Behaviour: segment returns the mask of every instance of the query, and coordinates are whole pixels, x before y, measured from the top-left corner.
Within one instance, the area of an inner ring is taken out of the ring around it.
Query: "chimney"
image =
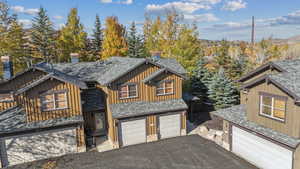
[[[70,55],[71,59],[71,63],[78,63],[79,61],[79,54],[77,53],[71,53]]]
[[[155,60],[159,60],[161,56],[161,52],[159,51],[152,51],[151,54],[152,59]]]
[[[13,75],[13,64],[11,60],[10,56],[2,56],[1,59],[1,61],[3,65],[3,78],[6,80],[10,79]]]

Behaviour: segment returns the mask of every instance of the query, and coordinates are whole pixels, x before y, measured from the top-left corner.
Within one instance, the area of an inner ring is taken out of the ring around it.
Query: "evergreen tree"
[[[100,15],[96,15],[95,25],[94,25],[95,27],[93,31],[92,38],[92,49],[94,54],[100,57],[102,49],[103,35],[102,31],[101,24],[99,16]]]
[[[141,57],[145,57],[145,50],[142,37],[140,36],[142,35],[138,35],[137,32],[135,23],[133,22],[131,25],[130,29],[128,33],[127,39],[128,49],[128,56],[130,57],[137,58]]]
[[[229,107],[233,105],[237,104],[238,100],[238,93],[232,81],[228,78],[226,76],[223,68],[220,68],[219,72],[214,75],[209,86],[209,92],[208,90],[209,98],[213,101],[215,109],[221,109]]]
[[[251,68],[250,62],[249,61],[247,57],[248,56],[242,55],[241,54],[238,58],[234,59],[233,59],[231,67],[230,75],[229,76],[233,79],[231,80],[236,80],[242,77],[242,75],[246,74]]]
[[[212,74],[205,66],[206,66],[207,62],[204,58],[201,58],[197,63],[196,68],[193,70],[191,79],[191,83],[192,93],[200,98],[202,101],[207,102],[209,101],[208,96],[208,87],[210,83]]]
[[[72,8],[69,14],[67,22],[60,32],[60,35],[58,39],[58,45],[60,54],[59,59],[61,62],[70,60],[70,53],[72,53],[76,52],[82,54],[80,55],[84,54],[84,50],[86,47],[87,38],[87,34],[84,30],[84,26],[80,23],[80,19],[78,15],[78,12],[76,8]]]
[[[54,55],[55,44],[54,35],[54,29],[49,17],[47,14],[46,10],[42,7],[40,7],[39,11],[36,17],[33,18],[32,23],[32,35],[31,42],[38,57],[45,59],[43,60],[49,62]]]
[[[104,31],[103,48],[102,55],[103,60],[112,56],[125,56],[128,50],[125,35],[125,30],[124,26],[119,23],[117,17],[112,16],[107,18],[106,21],[105,25],[106,27]]]

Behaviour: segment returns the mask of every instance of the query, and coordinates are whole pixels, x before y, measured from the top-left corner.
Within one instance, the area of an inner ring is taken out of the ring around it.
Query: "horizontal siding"
[[[76,86],[72,84],[66,83],[53,79],[52,80],[48,80],[28,91],[23,94],[23,100],[26,111],[28,114],[27,119],[29,122],[46,120],[51,119],[65,117],[69,117],[79,115],[81,115],[80,89]],[[63,110],[50,111],[42,112],[41,109],[41,105],[40,94],[49,91],[65,90],[66,88],[68,91],[67,95],[68,103],[68,108]]]

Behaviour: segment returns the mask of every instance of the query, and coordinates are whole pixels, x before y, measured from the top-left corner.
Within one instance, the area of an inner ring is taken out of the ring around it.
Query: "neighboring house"
[[[4,66],[4,76],[6,80],[0,83],[0,154],[2,166],[6,166],[65,154],[85,151],[85,137],[100,138],[107,138],[115,148],[119,147],[153,141],[160,139],[184,135],[186,134],[186,111],[188,107],[182,99],[182,83],[186,76],[186,72],[180,64],[174,59],[154,59],[113,57],[105,61],[52,64],[40,63],[12,77],[12,65],[8,58],[2,58]],[[71,59],[75,62],[79,59]]]
[[[279,61],[271,62],[260,67],[238,80],[242,83],[241,98],[241,105],[213,112],[213,114],[224,119],[223,124],[223,129],[225,133],[225,139],[228,143],[231,151],[259,167],[265,169],[300,169],[300,80],[300,60],[285,60]]]

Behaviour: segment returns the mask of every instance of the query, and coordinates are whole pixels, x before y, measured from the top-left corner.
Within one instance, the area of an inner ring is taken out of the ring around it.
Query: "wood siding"
[[[147,133],[148,137],[150,135],[156,135],[157,133],[157,116],[153,115],[149,116],[147,118]]]
[[[268,69],[264,71],[263,71],[255,76],[252,77],[243,82],[243,84],[246,84],[255,80],[265,75],[270,74],[276,74],[280,72],[276,69]]]
[[[141,80],[143,80],[150,75],[156,71],[160,69],[159,68],[150,64],[146,64],[139,67],[113,83],[109,88],[107,88],[108,101],[110,104],[117,103],[131,102],[140,101],[160,101],[165,100],[182,98],[182,78],[176,75],[171,73],[167,73],[162,75],[158,78],[156,79],[157,81],[166,80],[174,80],[174,93],[172,94],[161,96],[157,96],[156,93],[156,88],[155,84],[149,85],[151,84],[146,84]],[[126,83],[136,83],[138,88],[138,97],[134,98],[126,99],[119,99],[118,90],[118,89],[121,84],[125,84]]]
[[[17,105],[17,102],[15,101],[3,101],[5,102],[0,102],[0,112],[15,106]]]
[[[248,94],[243,97],[247,97],[246,100],[246,106],[247,116],[248,120],[264,126],[286,134],[290,136],[292,136],[298,138],[300,137],[300,110],[299,106],[295,105],[294,103],[294,99],[292,98],[284,92],[271,83],[267,84],[265,81],[265,83],[259,84],[249,90]],[[259,115],[260,107],[259,109],[260,99],[259,92],[264,92],[276,95],[283,96],[287,97],[286,110],[286,117],[285,122],[283,122]]]
[[[54,79],[50,80],[50,79],[29,90],[22,94],[19,99],[23,106],[24,106],[27,113],[27,121],[29,122],[45,120],[64,117],[69,117],[79,115],[83,114],[82,113],[81,106],[80,89],[76,86],[72,84],[63,82]],[[45,111],[45,112],[41,110],[41,104],[40,95],[45,92],[52,91],[58,91],[61,90],[67,90],[68,109],[49,111]]]
[[[87,145],[85,144],[85,140],[84,127],[82,126],[78,126],[80,127],[76,128],[77,143],[77,146],[80,147]]]
[[[101,88],[105,92],[106,100],[107,117],[108,125],[108,137],[114,144],[118,144],[118,129],[116,126],[116,121],[112,116],[112,114],[109,108],[110,103],[111,104],[128,102],[145,101],[160,101],[172,99],[177,99],[182,98],[182,78],[174,74],[166,73],[162,75],[156,79],[157,81],[166,80],[174,80],[174,93],[169,95],[161,96],[156,96],[156,86],[152,84],[153,85],[146,84],[142,81],[147,77],[158,70],[160,68],[151,64],[144,64],[116,81],[108,87],[104,86],[97,85],[97,88]],[[119,99],[119,95],[118,90],[120,85],[126,83],[136,83],[138,86],[138,97],[134,98],[126,99]],[[153,125],[147,132],[155,133],[156,132]],[[148,116],[154,121],[156,116]]]
[[[297,145],[299,146],[295,149],[294,154],[293,165],[293,169],[300,169],[300,145]]]
[[[181,115],[181,129],[187,129],[186,122],[186,112],[183,112]]]

